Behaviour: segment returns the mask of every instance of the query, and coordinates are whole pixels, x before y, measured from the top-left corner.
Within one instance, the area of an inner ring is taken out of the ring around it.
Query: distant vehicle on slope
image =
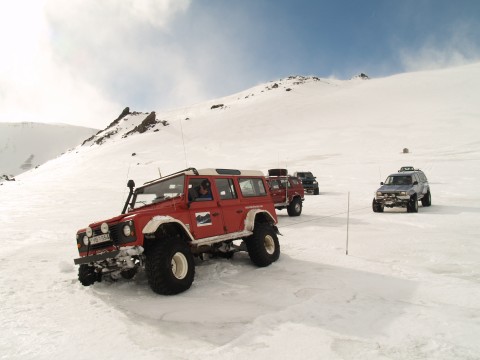
[[[286,208],[289,216],[299,216],[302,212],[304,197],[304,190],[300,180],[296,177],[288,175],[288,171],[285,169],[270,169],[268,172],[269,176],[266,178],[269,185],[275,206],[278,211]]]
[[[80,266],[78,276],[80,282],[87,287],[107,275],[115,279],[122,277],[128,279],[133,278],[139,269],[144,269],[150,286],[154,292],[166,295],[177,294],[190,288],[195,274],[194,256],[201,257],[206,254],[218,255],[229,258],[237,251],[247,251],[252,262],[259,267],[265,267],[276,261],[280,255],[276,213],[266,180],[262,172],[253,170],[209,169],[200,170],[189,168],[144,184],[136,189],[132,179],[128,183],[130,191],[121,215],[102,221],[95,222],[77,231],[76,240],[80,257],[73,262]]]
[[[423,171],[414,168],[410,166],[400,168],[399,172],[389,175],[385,181],[380,183],[382,186],[377,190],[372,203],[372,208],[374,212],[383,212],[385,206],[390,208],[397,207],[407,208],[407,212],[418,212],[418,201],[421,201],[423,207],[431,206],[431,194],[428,181]]]
[[[312,192],[315,195],[319,195],[319,188],[318,183],[315,176],[311,172],[307,171],[302,171],[300,172],[295,172],[293,176],[297,177],[301,180],[304,190],[308,192]]]

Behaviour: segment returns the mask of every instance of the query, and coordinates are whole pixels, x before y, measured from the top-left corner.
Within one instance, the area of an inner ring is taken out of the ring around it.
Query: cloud
[[[185,88],[195,89],[195,85],[182,71],[182,56],[173,46],[159,47],[152,46],[152,39],[169,36],[169,26],[178,14],[187,10],[190,2],[186,0],[135,0],[116,1],[74,0],[66,2],[59,0],[21,0],[13,2],[0,0],[0,44],[5,54],[0,59],[0,121],[26,121],[70,123],[100,128],[105,126],[126,106],[131,104],[124,103],[137,91],[139,99],[150,93],[157,93],[158,73],[167,74],[170,79],[184,78]]]
[[[480,48],[478,39],[475,35],[474,27],[467,23],[459,24],[450,25],[450,36],[445,38],[441,38],[429,36],[420,47],[412,48],[401,48],[399,51],[399,58],[402,65],[406,71],[430,70],[462,65],[478,61],[480,60]]]

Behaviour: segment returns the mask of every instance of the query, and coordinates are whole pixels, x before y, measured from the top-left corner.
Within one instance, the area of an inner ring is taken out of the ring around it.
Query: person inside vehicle
[[[212,199],[211,189],[210,186],[210,182],[207,180],[203,180],[201,184],[199,185],[198,194],[198,198],[207,199]]]

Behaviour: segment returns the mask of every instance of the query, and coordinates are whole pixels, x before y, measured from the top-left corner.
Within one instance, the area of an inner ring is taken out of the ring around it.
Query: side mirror
[[[384,182],[380,182],[380,185],[384,185]]]
[[[127,186],[129,189],[133,189],[135,187],[135,183],[134,181],[130,179],[129,181],[128,179]]]

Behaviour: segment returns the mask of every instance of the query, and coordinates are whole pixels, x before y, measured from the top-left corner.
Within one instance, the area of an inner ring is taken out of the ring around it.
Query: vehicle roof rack
[[[146,185],[155,182],[162,179],[167,178],[172,176],[190,171],[192,171],[195,175],[199,175],[199,174],[196,168],[191,167],[171,174],[146,182],[143,184]]]
[[[423,171],[419,169],[416,169],[412,166],[403,166],[405,167],[401,167],[398,171],[398,173],[404,172],[415,171]]]

